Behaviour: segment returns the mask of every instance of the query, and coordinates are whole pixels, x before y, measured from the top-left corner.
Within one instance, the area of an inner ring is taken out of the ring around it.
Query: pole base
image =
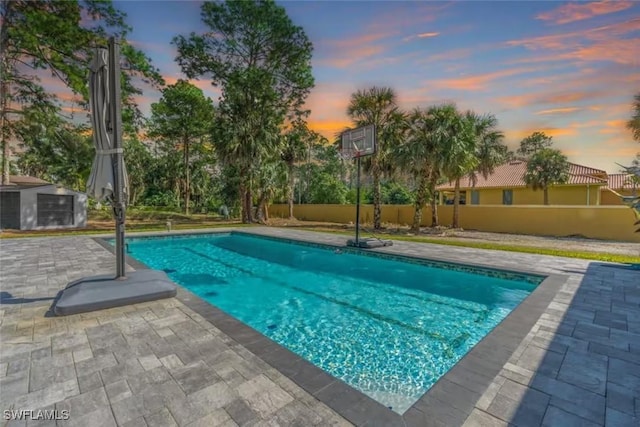
[[[161,299],[174,297],[177,292],[176,286],[163,271],[145,270],[130,271],[124,279],[108,275],[89,277],[70,283],[61,293],[54,305],[53,311],[57,316],[61,316],[93,311],[139,303]]]
[[[393,246],[393,242],[390,240],[384,240],[373,238],[367,238],[363,239],[359,239],[356,243],[356,239],[349,239],[347,242],[347,246],[361,248],[366,249],[370,249],[389,246]]]

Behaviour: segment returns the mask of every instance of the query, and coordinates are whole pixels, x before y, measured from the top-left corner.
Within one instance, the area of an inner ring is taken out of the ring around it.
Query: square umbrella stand
[[[117,271],[115,276],[104,275],[85,278],[68,284],[54,303],[53,312],[57,315],[67,315],[121,306],[172,297],[178,292],[176,286],[164,272],[155,270],[140,270],[125,274],[124,236],[126,203],[125,196],[127,181],[123,157],[122,140],[119,50],[119,45],[113,37],[109,40],[109,49],[97,49],[90,71],[90,93],[91,117],[96,154],[88,184],[88,192],[98,200],[108,199],[112,202],[116,224],[116,246],[115,250]]]

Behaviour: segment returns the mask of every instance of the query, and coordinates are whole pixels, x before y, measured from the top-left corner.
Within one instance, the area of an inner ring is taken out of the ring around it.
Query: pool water
[[[205,300],[398,413],[402,414],[460,359],[537,287],[536,280],[514,280],[363,255],[321,247],[297,244],[238,233],[198,235],[185,237],[128,239],[129,255],[155,269],[165,270],[173,280]]]

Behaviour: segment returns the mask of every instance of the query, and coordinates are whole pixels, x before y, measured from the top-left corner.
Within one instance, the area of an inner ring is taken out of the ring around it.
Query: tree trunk
[[[289,172],[288,178],[289,178],[287,194],[288,204],[289,215],[289,219],[294,219],[294,189],[295,183],[293,171],[293,164],[288,164],[288,174]]]
[[[459,216],[460,194],[460,178],[457,178],[455,182],[454,193],[454,202],[453,213],[452,228],[459,228]]]
[[[246,188],[245,193],[245,202],[247,207],[246,211],[247,215],[247,223],[252,223],[254,218],[253,217],[253,206],[252,193],[250,183],[249,184]]]
[[[544,205],[549,205],[548,189],[546,186],[543,190],[544,200]]]
[[[0,75],[3,76],[0,85],[0,144],[2,148],[2,172],[1,185],[9,185],[10,165],[10,157],[11,153],[9,145],[9,140],[7,116],[9,89],[6,76],[10,68],[8,62],[7,53],[8,33],[8,29],[11,24],[11,20],[13,13],[13,2],[6,2],[2,1],[2,6],[4,10],[4,21],[1,26],[0,31]]]
[[[189,145],[186,136],[183,142],[184,148],[184,156],[185,178],[184,200],[185,208],[185,214],[189,215],[190,191],[190,178],[189,155]]]
[[[431,209],[432,220],[431,221],[431,227],[435,227],[439,226],[438,221],[437,200],[436,197],[436,180],[431,177],[429,184],[429,191],[431,195],[430,203]]]
[[[248,190],[247,186],[245,182],[241,182],[239,187],[239,195],[241,203],[241,219],[242,223],[249,223],[251,206],[247,206],[247,197]]]
[[[380,171],[378,167],[377,160],[373,159],[374,163],[372,168],[373,182],[373,192],[374,214],[374,229],[378,231],[381,227],[381,192]]]
[[[256,212],[256,221],[260,223],[265,223],[264,216],[264,205],[266,200],[266,196],[263,192],[258,199],[257,207]]]
[[[427,181],[425,177],[420,179],[416,195],[416,199],[414,205],[415,209],[413,222],[412,226],[411,231],[417,234],[420,232],[420,227],[422,219],[422,211],[424,207],[426,199],[427,191]]]

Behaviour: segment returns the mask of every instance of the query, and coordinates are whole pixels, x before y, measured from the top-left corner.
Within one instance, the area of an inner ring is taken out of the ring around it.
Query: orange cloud
[[[349,120],[313,120],[308,120],[308,125],[310,129],[319,133],[330,141],[332,141],[336,138],[336,134],[340,132],[346,127],[353,125]]]
[[[605,121],[604,125],[605,126],[598,131],[599,134],[619,135],[623,139],[621,140],[632,141],[632,135],[630,130],[626,126],[628,120],[618,119],[615,120],[611,120]]]
[[[521,46],[531,50],[547,49],[556,50],[561,50],[570,48],[572,44],[576,46],[582,45],[586,39],[592,41],[602,41],[615,39],[617,37],[622,36],[640,29],[640,18],[633,18],[633,19],[617,23],[584,30],[555,34],[516,40],[511,40],[504,43],[508,46],[515,47]]]
[[[557,137],[562,137],[575,136],[579,133],[577,130],[569,127],[565,127],[561,128],[557,127],[524,127],[521,129],[507,130],[504,132],[507,140],[520,142],[520,141],[534,132],[542,132],[549,136],[556,138]]]
[[[582,108],[578,107],[565,107],[561,108],[557,108],[544,110],[539,111],[534,114],[538,115],[549,115],[562,114],[566,114],[582,110]]]
[[[489,83],[501,78],[508,77],[531,72],[538,70],[535,68],[513,68],[480,75],[465,77],[454,79],[447,79],[437,80],[433,82],[433,85],[450,89],[459,90],[477,91],[486,89]]]
[[[564,49],[569,51],[559,53],[530,56],[509,61],[507,64],[513,65],[522,64],[541,63],[567,61],[585,61],[600,62],[605,61],[629,65],[639,64],[638,57],[640,54],[640,38],[633,39],[618,39],[606,40],[595,42],[589,46],[582,46],[572,47],[568,44],[558,48],[546,47],[546,49],[558,50]]]
[[[390,28],[407,28],[435,21],[438,15],[449,7],[453,6],[453,2],[425,2],[421,3],[417,2],[412,2],[400,3],[391,13],[385,13],[385,16],[380,16],[373,20],[368,26],[367,30],[371,32],[387,31]]]
[[[390,45],[382,42],[397,34],[397,32],[391,32],[385,31],[366,34],[347,39],[333,40],[321,42],[326,45],[331,56],[325,59],[321,59],[316,61],[319,65],[325,65],[337,68],[346,68],[362,61],[373,57],[387,50]]]
[[[610,94],[608,91],[603,89],[599,90],[567,90],[560,92],[552,89],[543,93],[532,93],[520,95],[501,97],[497,99],[500,103],[511,108],[542,104],[554,105],[572,103],[585,100],[598,100]]]
[[[318,61],[319,64],[338,68],[347,68],[359,62],[372,57],[385,51],[387,49],[382,46],[364,46],[358,49],[349,50],[349,52],[344,52],[335,57]]]
[[[629,8],[634,4],[629,1],[610,1],[604,0],[602,1],[580,3],[572,3],[561,6],[548,12],[542,13],[536,16],[537,19],[554,22],[556,24],[564,24],[587,19],[596,16],[618,12]]]

